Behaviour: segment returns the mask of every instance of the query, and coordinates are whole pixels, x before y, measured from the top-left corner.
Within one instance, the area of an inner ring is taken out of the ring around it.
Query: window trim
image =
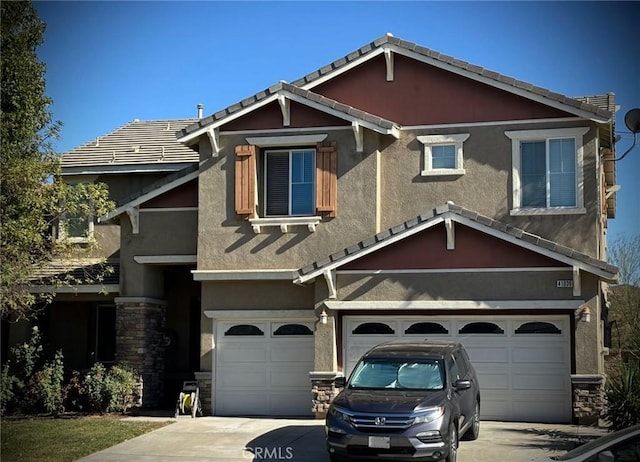
[[[95,218],[93,214],[87,215],[87,222],[86,235],[82,236],[68,237],[66,230],[67,224],[69,220],[65,216],[61,216],[58,221],[57,240],[64,241],[71,243],[88,243],[93,239],[95,226],[94,224]]]
[[[586,214],[584,203],[584,137],[589,131],[590,127],[567,127],[569,128],[550,129],[505,131],[505,136],[512,140],[512,207],[510,211],[510,216],[547,215]],[[564,139],[569,138],[575,139],[576,159],[576,206],[521,208],[522,197],[521,186],[521,167],[520,146],[522,141],[545,141],[547,145],[550,139]]]
[[[301,147],[276,147],[264,149],[261,155],[262,166],[259,175],[261,175],[263,183],[262,188],[262,203],[260,209],[260,218],[265,219],[276,219],[307,218],[315,216],[316,204],[316,167],[317,149],[314,147]],[[269,154],[279,154],[287,154],[288,160],[288,178],[287,182],[288,188],[288,201],[287,205],[288,215],[268,215],[267,210],[268,204],[267,200],[268,188],[267,167]],[[293,186],[292,171],[293,157],[294,153],[306,153],[311,151],[313,154],[312,164],[313,168],[310,203],[312,211],[310,215],[304,214],[297,215],[292,213],[292,201],[293,197],[292,190]]]
[[[423,169],[420,174],[423,176],[434,176],[457,175],[462,175],[466,173],[463,167],[464,160],[463,149],[463,144],[469,137],[470,133],[463,133],[461,134],[431,135],[422,135],[417,137],[418,141],[423,144]],[[444,145],[454,145],[455,149],[455,168],[432,168],[432,146],[442,146]]]

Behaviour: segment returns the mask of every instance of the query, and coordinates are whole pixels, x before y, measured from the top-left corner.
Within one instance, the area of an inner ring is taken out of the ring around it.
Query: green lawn
[[[171,422],[126,421],[114,416],[89,416],[87,417],[65,418],[3,418],[0,423],[1,447],[0,459],[4,462],[57,462],[72,461],[169,424]]]

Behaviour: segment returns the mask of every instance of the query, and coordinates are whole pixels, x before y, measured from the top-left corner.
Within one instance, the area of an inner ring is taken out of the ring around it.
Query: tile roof
[[[63,168],[95,166],[115,166],[137,164],[165,164],[191,162],[198,162],[199,154],[192,149],[176,141],[175,131],[191,124],[198,119],[183,119],[144,121],[140,121],[136,119],[108,133],[63,154],[61,158]]]
[[[35,270],[31,277],[33,284],[37,286],[42,285],[46,286],[53,285],[57,285],[55,281],[67,281],[71,286],[86,285],[118,285],[120,277],[120,262],[116,259],[110,259],[105,262],[101,262],[78,260],[59,260],[48,262]]]
[[[275,85],[205,118],[198,120],[176,132],[176,137],[181,138],[190,134],[202,128],[206,127],[226,118],[242,110],[247,109],[267,99],[283,92],[291,94],[333,110],[337,111],[346,115],[377,126],[381,129],[386,130],[400,129],[400,125],[397,123],[344,104],[316,93],[285,82],[280,82]]]
[[[559,257],[563,256],[585,264],[594,269],[610,274],[612,278],[617,274],[618,268],[608,263],[579,252],[573,249],[535,235],[513,226],[451,203],[447,203],[405,222],[383,231],[371,237],[331,255],[323,260],[315,262],[298,270],[298,277],[295,282],[303,282],[311,279],[321,274],[325,269],[333,269],[353,260],[372,252],[377,248],[407,237],[435,223],[445,215],[469,220],[480,225],[488,231],[496,232],[504,239],[511,240],[517,243],[521,240],[521,245],[532,245],[538,247],[543,251],[551,251]]]
[[[488,70],[484,68],[440,53],[408,41],[402,40],[391,35],[387,34],[349,54],[289,84],[281,82],[211,115],[184,127],[176,132],[176,136],[180,139],[199,130],[222,120],[244,109],[251,107],[284,89],[293,93],[301,95],[316,83],[320,83],[320,79],[340,71],[347,66],[388,45],[395,46],[396,50],[415,53],[456,70],[467,72],[500,84],[509,86],[518,91],[523,91],[575,109],[583,111],[599,118],[610,119],[615,111],[610,105],[605,105],[600,99],[605,97],[590,97],[572,98],[532,84]],[[330,100],[329,105],[335,103],[346,112],[358,109]],[[310,92],[303,96],[311,100],[320,95]]]

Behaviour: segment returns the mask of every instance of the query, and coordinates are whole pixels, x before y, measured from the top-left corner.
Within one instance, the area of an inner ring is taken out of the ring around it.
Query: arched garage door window
[[[264,332],[255,325],[243,324],[238,324],[240,325],[235,325],[231,327],[225,332],[224,336],[263,336]]]
[[[273,336],[292,336],[309,335],[313,335],[313,333],[309,327],[301,324],[286,324],[279,327],[274,331]]]
[[[504,334],[504,330],[496,324],[487,322],[473,322],[467,324],[459,330],[458,334]]]
[[[361,324],[352,331],[353,334],[358,335],[388,334],[395,334],[395,332],[388,324],[371,322]]]
[[[554,325],[550,323],[546,322],[529,322],[523,324],[517,329],[515,330],[515,334],[561,334],[562,331]]]
[[[421,322],[413,324],[403,332],[406,334],[448,334],[449,332],[444,326],[438,323],[430,322]]]

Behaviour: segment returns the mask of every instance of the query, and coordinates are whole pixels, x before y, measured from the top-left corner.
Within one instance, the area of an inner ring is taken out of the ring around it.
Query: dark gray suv
[[[327,447],[332,461],[367,459],[377,457],[393,460],[456,461],[459,437],[473,441],[479,434],[480,391],[475,371],[462,345],[454,342],[424,341],[398,341],[381,344],[366,352],[356,365],[347,383],[343,378],[336,379],[336,385],[344,387],[331,404],[326,419]]]

